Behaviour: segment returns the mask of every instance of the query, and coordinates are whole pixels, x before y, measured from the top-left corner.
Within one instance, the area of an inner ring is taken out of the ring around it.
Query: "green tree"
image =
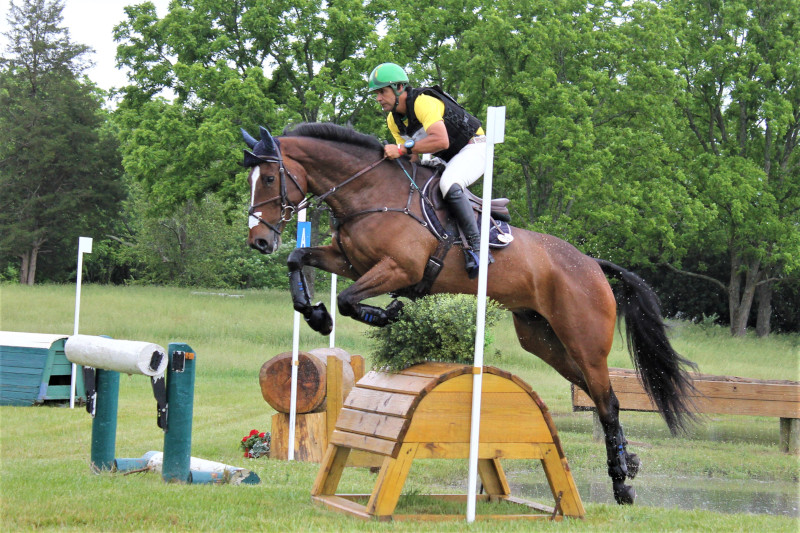
[[[10,43],[1,63],[0,76],[0,253],[5,262],[17,257],[20,262],[19,277],[21,283],[34,284],[41,253],[52,253],[49,263],[56,263],[66,255],[53,252],[74,249],[78,234],[91,235],[99,231],[108,220],[110,210],[121,197],[122,189],[119,184],[119,161],[113,129],[105,127],[101,100],[92,84],[78,78],[84,66],[81,58],[88,48],[71,43],[67,30],[61,27],[63,1],[27,0],[18,5],[11,3],[8,21],[11,30],[6,34]]]
[[[771,291],[774,283],[791,275],[800,268],[800,153],[796,150],[800,125],[800,5],[792,0],[765,2],[746,0],[697,3],[686,0],[673,0],[664,7],[674,11],[677,31],[674,47],[677,52],[676,69],[684,87],[674,101],[683,114],[686,135],[677,139],[672,148],[682,155],[684,172],[680,183],[692,199],[701,206],[700,215],[703,222],[686,235],[695,246],[728,257],[728,276],[720,280],[701,271],[684,273],[708,280],[727,292],[731,334],[744,335],[754,297],[758,291],[760,304],[758,332],[767,334]],[[673,268],[680,270],[680,264],[676,262]]]

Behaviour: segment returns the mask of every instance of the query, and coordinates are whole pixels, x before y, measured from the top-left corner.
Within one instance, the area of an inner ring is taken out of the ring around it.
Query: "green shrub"
[[[397,320],[382,328],[369,329],[366,336],[376,341],[372,352],[373,368],[388,371],[398,371],[417,363],[432,361],[473,364],[476,328],[477,300],[474,295],[439,294],[424,297],[406,305]],[[487,299],[484,349],[493,341],[488,329],[502,317],[502,310],[496,302]]]

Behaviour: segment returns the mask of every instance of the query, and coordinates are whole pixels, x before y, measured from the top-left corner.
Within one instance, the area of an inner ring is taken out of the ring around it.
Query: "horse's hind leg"
[[[607,455],[608,474],[611,478],[615,500],[620,504],[633,504],[635,497],[635,492],[632,487],[624,484],[625,478],[633,478],[638,471],[639,459],[635,454],[628,453],[622,428],[619,422],[619,403],[611,388],[606,361],[607,354],[611,342],[602,342],[598,339],[592,353],[587,351],[586,346],[593,343],[582,342],[577,345],[570,344],[571,350],[567,348],[547,321],[534,311],[514,312],[514,321],[519,340],[523,348],[535,354],[557,370],[565,378],[586,392],[595,402],[600,420],[604,430]],[[581,330],[588,334],[586,338],[591,339],[590,331]]]

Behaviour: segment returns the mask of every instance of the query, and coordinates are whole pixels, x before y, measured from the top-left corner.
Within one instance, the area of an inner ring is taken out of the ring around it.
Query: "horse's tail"
[[[695,413],[689,394],[696,391],[686,369],[698,370],[696,364],[678,354],[672,347],[666,335],[666,325],[663,320],[658,297],[642,278],[619,266],[607,261],[596,259],[605,274],[620,281],[614,291],[619,309],[619,319],[625,318],[627,344],[632,360],[647,393],[655,404],[673,434],[686,429],[687,423],[695,420]]]

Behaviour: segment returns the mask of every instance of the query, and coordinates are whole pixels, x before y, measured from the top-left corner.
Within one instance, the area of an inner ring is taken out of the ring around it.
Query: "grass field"
[[[713,531],[798,531],[799,521],[791,517],[673,509],[645,506],[624,507],[586,502],[587,518],[555,524],[520,522],[477,522],[467,527],[463,521],[432,524],[363,522],[319,508],[310,502],[309,492],[319,465],[243,458],[237,444],[253,428],[268,432],[272,410],[262,399],[257,374],[264,361],[291,348],[292,316],[288,291],[245,291],[237,298],[210,292],[150,287],[113,287],[84,285],[81,309],[80,332],[166,344],[186,341],[198,354],[192,444],[192,455],[252,469],[263,482],[252,487],[164,485],[154,473],[129,476],[89,473],[91,420],[83,409],[40,407],[0,407],[0,508],[4,530],[63,529],[90,531],[173,530],[345,531],[529,531],[533,530],[624,531],[708,530]],[[797,457],[778,452],[778,420],[765,417],[710,416],[687,436],[672,438],[658,415],[625,412],[621,418],[633,450],[643,458],[643,472],[632,484],[643,489],[649,480],[740,480],[743,486],[788,485],[797,489],[800,470]],[[592,421],[589,413],[572,413],[568,384],[544,363],[519,348],[509,318],[493,329],[495,342],[486,353],[486,362],[518,375],[533,387],[550,408],[575,477],[603,480],[605,473],[605,447],[591,440]],[[722,329],[677,322],[670,332],[676,349],[699,364],[701,372],[767,379],[800,379],[800,336],[733,339]],[[0,330],[69,334],[73,330],[74,286],[4,286],[0,286]],[[122,376],[117,439],[117,457],[137,457],[162,447],[163,435],[155,424],[155,404],[146,378]],[[410,495],[466,491],[467,461],[418,461],[404,489]],[[338,316],[336,346],[369,357],[369,341],[363,334],[366,327]],[[539,465],[519,460],[506,468],[512,486],[545,481]],[[376,477],[365,470],[347,469],[340,491],[370,492]],[[328,340],[302,325],[301,350],[328,346]],[[610,357],[610,366],[632,366],[619,338]]]

